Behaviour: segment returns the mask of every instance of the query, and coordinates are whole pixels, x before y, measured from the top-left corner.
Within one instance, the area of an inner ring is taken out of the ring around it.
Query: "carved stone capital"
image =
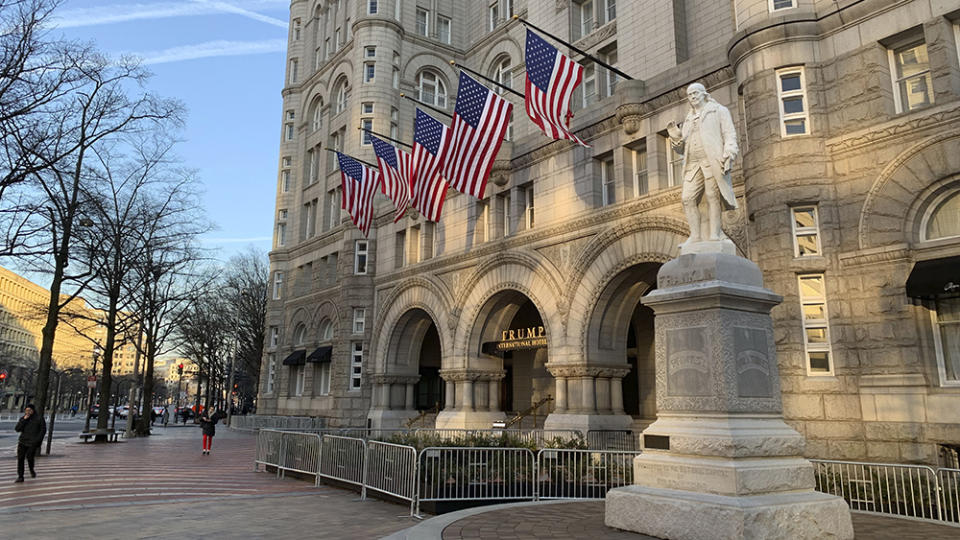
[[[420,379],[420,375],[408,375],[386,374],[375,374],[371,376],[374,383],[379,385],[390,384],[416,384]]]
[[[490,178],[493,183],[499,187],[503,187],[509,183],[510,177],[512,171],[511,162],[513,151],[513,144],[506,141],[502,143],[497,159],[495,160],[491,168]]]
[[[567,378],[598,377],[621,378],[631,371],[628,366],[619,365],[615,366],[603,365],[571,365],[567,364],[555,365],[549,365],[546,366],[549,373],[555,377]]]
[[[457,369],[441,369],[439,373],[442,379],[449,382],[482,381],[500,380],[505,378],[506,372],[501,369],[465,369],[459,368]]]

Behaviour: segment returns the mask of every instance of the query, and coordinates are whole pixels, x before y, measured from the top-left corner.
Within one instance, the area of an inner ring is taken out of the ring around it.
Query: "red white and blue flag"
[[[554,139],[568,139],[586,147],[590,146],[570,132],[568,124],[570,116],[569,107],[570,98],[575,88],[582,82],[583,67],[559,51],[533,32],[527,29],[525,61],[526,65],[525,104],[526,111],[531,120],[548,136]]]
[[[465,73],[461,71],[455,109],[450,129],[452,133],[451,150],[445,164],[443,174],[454,189],[482,199],[492,166],[504,138],[512,113],[512,104],[495,92],[480,84]]]
[[[376,188],[380,180],[380,174],[375,170],[367,167],[356,160],[344,154],[336,152],[341,173],[343,194],[341,205],[343,209],[347,210],[358,229],[363,233],[365,237],[369,235],[369,231],[374,217],[373,198],[376,192]]]
[[[370,135],[380,170],[382,192],[394,203],[396,210],[395,222],[399,221],[404,215],[411,199],[412,156],[372,135]]]
[[[412,190],[412,205],[428,220],[438,222],[446,194],[448,185],[440,173],[449,150],[451,140],[449,128],[417,108],[416,113],[413,146],[413,171],[411,184]]]

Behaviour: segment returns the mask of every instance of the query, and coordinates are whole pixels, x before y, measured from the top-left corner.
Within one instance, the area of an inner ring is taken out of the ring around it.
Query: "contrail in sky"
[[[145,65],[167,63],[203,58],[282,52],[286,50],[287,44],[286,39],[270,39],[257,41],[237,41],[219,40],[170,48],[157,51],[132,53],[136,56],[142,58]]]
[[[286,21],[260,14],[250,8],[284,6],[290,3],[285,0],[256,0],[251,2],[231,3],[220,1],[192,0],[185,2],[127,3],[85,8],[66,9],[56,14],[55,25],[60,28],[82,27],[142,20],[197,16],[230,13],[238,15],[286,29],[288,25]]]

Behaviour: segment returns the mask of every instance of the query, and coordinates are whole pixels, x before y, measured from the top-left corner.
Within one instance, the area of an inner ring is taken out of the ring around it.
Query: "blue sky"
[[[205,192],[202,204],[218,229],[205,236],[205,246],[218,249],[218,258],[225,259],[252,244],[265,250],[270,249],[275,195],[282,101],[280,94],[284,76],[289,0],[66,0],[57,12],[57,27],[68,37],[94,41],[100,50],[112,56],[135,53],[154,74],[148,87],[162,96],[182,99],[188,110],[185,140],[178,152],[187,166],[198,170]]]

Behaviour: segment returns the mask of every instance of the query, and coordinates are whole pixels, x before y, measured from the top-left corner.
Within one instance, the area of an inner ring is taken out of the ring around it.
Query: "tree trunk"
[[[38,374],[34,392],[34,404],[38,415],[43,416],[46,404],[54,344],[57,327],[59,323],[60,301],[60,294],[64,273],[64,264],[61,256],[56,256],[54,262],[54,271],[50,289],[50,295],[47,309],[46,320],[42,332],[42,340],[37,370]]]
[[[112,368],[113,354],[115,349],[116,335],[117,305],[119,294],[111,294],[107,311],[106,332],[102,365],[102,380],[99,399],[100,409],[97,420],[97,430],[106,430],[110,419],[109,406],[112,387]],[[104,435],[96,435],[95,442],[106,442],[108,438]]]
[[[156,338],[149,328],[146,331],[146,344],[145,367],[143,374],[141,417],[140,424],[137,428],[137,434],[141,436],[146,436],[150,435],[150,414],[152,410],[154,380],[153,380]]]

